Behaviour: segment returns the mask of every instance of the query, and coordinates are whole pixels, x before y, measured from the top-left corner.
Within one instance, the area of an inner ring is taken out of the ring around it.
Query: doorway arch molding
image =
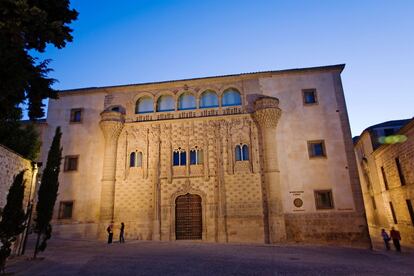
[[[176,199],[181,196],[188,194],[192,194],[197,195],[201,197],[202,217],[202,240],[206,240],[207,235],[206,218],[206,214],[207,198],[206,193],[201,190],[192,187],[191,183],[189,179],[187,179],[182,187],[172,194],[170,198],[170,219],[171,217],[170,224],[170,240],[176,240],[176,227],[175,223],[176,217],[176,212],[175,208],[176,204]]]

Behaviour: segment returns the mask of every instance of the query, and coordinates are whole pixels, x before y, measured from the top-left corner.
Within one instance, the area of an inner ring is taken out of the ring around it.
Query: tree
[[[11,252],[11,247],[12,243],[16,240],[17,236],[23,232],[25,228],[25,224],[26,216],[23,207],[24,191],[25,187],[24,174],[26,170],[22,170],[18,175],[16,175],[12,184],[9,189],[6,206],[4,208],[2,214],[2,218],[0,224],[0,240],[2,244],[0,251],[0,271],[4,269],[6,261],[9,256]]]
[[[54,206],[56,201],[59,184],[58,179],[62,156],[62,149],[60,145],[60,142],[62,134],[59,127],[57,127],[55,133],[48,155],[46,167],[44,168],[38,193],[38,199],[36,207],[35,232],[37,233],[37,240],[34,254],[34,258],[36,258],[38,251],[43,251],[46,247],[46,242],[51,236],[51,227],[50,222],[52,218]],[[42,241],[40,244],[40,239],[42,236]]]
[[[20,147],[12,143],[4,136],[26,135],[25,128],[19,133],[15,132],[15,126],[22,117],[22,104],[27,104],[29,119],[34,120],[44,116],[43,100],[47,98],[57,98],[57,92],[51,87],[55,80],[47,76],[51,70],[48,66],[50,60],[41,61],[30,54],[37,52],[44,52],[47,45],[51,44],[60,49],[73,40],[71,33],[72,29],[67,25],[77,19],[78,11],[69,8],[69,0],[40,1],[28,0],[0,0],[0,134],[0,143],[20,153]],[[1,128],[13,130],[9,134]]]
[[[8,148],[12,149],[24,157],[30,160],[36,160],[40,149],[41,143],[39,139],[39,135],[33,123],[23,124],[18,121],[10,121],[0,127],[0,144],[6,145]]]

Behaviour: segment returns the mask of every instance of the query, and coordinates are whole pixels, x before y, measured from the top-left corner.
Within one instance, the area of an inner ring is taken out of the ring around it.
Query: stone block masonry
[[[27,205],[27,200],[29,197],[30,187],[32,183],[33,179],[33,173],[31,161],[24,158],[18,154],[7,148],[1,145],[0,146],[0,167],[2,168],[0,171],[0,208],[2,208],[6,205],[8,192],[10,187],[13,182],[15,176],[23,170],[27,170],[24,176],[24,180],[26,181],[25,188],[25,202]]]
[[[23,209],[26,211],[28,204],[29,199],[33,199],[35,191],[35,187],[37,174],[37,166],[33,165],[31,161],[24,158],[18,154],[9,149],[4,146],[0,145],[0,209],[3,209],[7,202],[7,197],[9,189],[13,182],[15,176],[23,170],[27,170],[24,175],[25,187],[25,193],[23,203]],[[22,236],[19,236],[17,242],[14,243],[12,250],[13,250],[12,254],[16,254],[19,247]]]
[[[59,125],[63,131],[64,156],[78,156],[76,170],[61,172],[58,203],[70,203],[71,209],[64,218],[58,216],[59,210],[56,206],[54,218],[55,227],[62,235],[105,238],[107,224],[114,220],[116,236],[121,222],[126,224],[127,239],[157,240],[198,239],[211,242],[238,242],[277,243],[293,241],[321,243],[340,243],[351,239],[354,244],[368,242],[358,181],[352,157],[352,145],[340,77],[344,64],[322,67],[275,71],[122,86],[59,91],[59,100],[51,100],[48,107],[47,129],[44,135],[42,161],[46,159],[46,150],[53,137],[52,130]],[[324,156],[310,156],[309,141],[321,141]],[[82,110],[80,122],[70,122],[71,110]],[[315,92],[313,104],[307,103],[304,98],[304,90]],[[314,196],[317,190],[330,197],[316,204]]]

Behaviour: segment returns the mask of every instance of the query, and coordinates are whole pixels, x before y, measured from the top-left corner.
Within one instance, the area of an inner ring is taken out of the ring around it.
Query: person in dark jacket
[[[386,229],[382,229],[381,231],[381,235],[383,239],[386,249],[386,250],[390,250],[390,246],[389,242],[391,239],[385,230]]]
[[[395,247],[398,252],[401,252],[400,240],[401,240],[400,232],[399,231],[394,229],[394,227],[393,226],[390,232],[391,239],[393,240],[393,243]]]
[[[125,225],[122,221],[121,225],[119,237],[119,242],[121,243],[125,243],[124,235]]]
[[[112,223],[107,227],[106,231],[107,229],[108,237],[108,244],[111,244],[112,243],[113,235],[113,225]]]

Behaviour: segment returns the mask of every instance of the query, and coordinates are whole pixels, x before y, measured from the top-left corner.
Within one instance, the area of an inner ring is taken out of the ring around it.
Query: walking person
[[[107,229],[108,237],[108,244],[111,244],[112,243],[113,235],[113,225],[112,223],[107,227],[106,231]]]
[[[399,231],[394,229],[394,227],[393,226],[390,232],[391,239],[393,240],[393,243],[395,247],[398,252],[401,252],[400,240],[401,240],[400,232]]]
[[[124,235],[125,225],[122,221],[121,225],[119,237],[119,242],[121,243],[125,243]]]
[[[385,230],[386,229],[382,229],[381,231],[381,235],[384,241],[385,246],[386,250],[390,250],[390,246],[389,242],[391,239]]]

